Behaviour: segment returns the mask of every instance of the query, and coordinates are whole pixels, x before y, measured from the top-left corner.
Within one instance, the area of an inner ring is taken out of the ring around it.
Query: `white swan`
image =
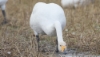
[[[63,40],[62,31],[66,25],[66,19],[63,9],[58,5],[54,3],[51,3],[47,4],[43,2],[40,2],[36,3],[33,9],[30,19],[30,26],[34,31],[35,36],[36,34],[37,42],[39,42],[39,34],[45,35],[45,34],[49,36],[57,36],[58,50],[60,52],[64,52],[66,49],[66,44]]]
[[[61,5],[65,8],[70,6],[73,7],[84,6],[89,4],[95,1],[93,0],[61,0]]]
[[[7,22],[6,19],[5,7],[7,7],[5,5],[8,0],[0,0],[0,6],[2,10],[2,13],[4,17],[4,19],[3,23],[6,23]]]

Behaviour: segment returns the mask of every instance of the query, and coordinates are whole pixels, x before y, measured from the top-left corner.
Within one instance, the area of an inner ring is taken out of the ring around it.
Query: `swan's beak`
[[[61,46],[61,50],[63,53],[66,49],[66,46]]]
[[[63,54],[67,54],[68,53],[66,49],[66,46],[61,46],[61,52],[62,50]]]

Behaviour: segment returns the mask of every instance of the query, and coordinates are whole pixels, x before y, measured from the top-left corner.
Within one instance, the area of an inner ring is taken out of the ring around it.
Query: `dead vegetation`
[[[30,27],[29,24],[30,15],[32,11],[32,9],[35,3],[39,1],[42,1],[47,3],[52,2],[59,4],[60,4],[60,0],[9,0],[7,4],[6,13],[7,11],[7,17],[9,22],[8,23],[4,25],[0,25],[0,57],[36,57],[37,51],[36,53],[35,38],[33,35],[33,32]],[[89,51],[91,53],[96,54],[100,54],[100,22],[100,1],[98,0],[96,0],[94,4],[91,4],[85,7],[81,7],[74,9],[64,9],[67,19],[67,25],[64,31],[63,30],[64,38],[64,39],[68,45],[68,48],[75,49],[77,49],[79,53],[80,52],[85,52]],[[55,37],[42,36],[41,39],[41,43],[40,50],[45,49],[46,52],[42,53],[42,51],[39,55],[39,56],[44,57],[54,57],[53,55],[55,48]],[[0,23],[2,22],[3,18],[2,13],[0,13]],[[49,54],[51,55],[46,55]]]

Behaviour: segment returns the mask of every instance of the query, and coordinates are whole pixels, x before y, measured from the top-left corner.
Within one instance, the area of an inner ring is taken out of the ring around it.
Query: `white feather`
[[[5,10],[5,5],[8,0],[0,0],[0,6],[2,10]]]
[[[90,4],[92,2],[94,2],[94,0],[61,0],[61,3],[64,8],[66,7],[73,6],[73,7],[84,6]]]
[[[65,42],[63,40],[62,34],[62,30],[65,28],[66,24],[66,19],[63,9],[58,5],[54,3],[50,3],[48,4],[41,2],[37,2],[39,3],[36,3],[33,9],[30,19],[30,26],[34,31],[35,35],[39,35],[40,34],[45,35],[45,34],[49,36],[57,36],[58,40],[58,43],[63,42],[64,42],[64,44],[61,45],[65,45]]]

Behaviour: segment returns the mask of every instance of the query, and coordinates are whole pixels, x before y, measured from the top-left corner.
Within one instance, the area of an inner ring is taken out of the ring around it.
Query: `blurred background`
[[[37,52],[36,51],[36,46],[35,44],[36,40],[32,29],[30,28],[29,23],[31,13],[34,5],[38,2],[44,2],[49,3],[51,2],[59,4],[61,6],[60,0],[8,0],[7,4],[6,5],[6,10],[8,23],[4,25],[0,25],[0,57],[36,57]],[[100,53],[100,0],[95,0],[95,2],[84,7],[72,8],[68,8],[64,9],[63,7],[66,17],[67,21],[67,25],[64,31],[63,32],[64,42],[65,40],[68,45],[68,49],[74,49],[78,51],[76,52],[90,52],[88,53],[99,55]],[[54,57],[53,54],[55,51],[56,41],[56,37],[40,36],[40,49],[41,51],[39,55],[41,57]],[[0,23],[2,22],[4,18],[3,19],[2,13],[0,10]]]

